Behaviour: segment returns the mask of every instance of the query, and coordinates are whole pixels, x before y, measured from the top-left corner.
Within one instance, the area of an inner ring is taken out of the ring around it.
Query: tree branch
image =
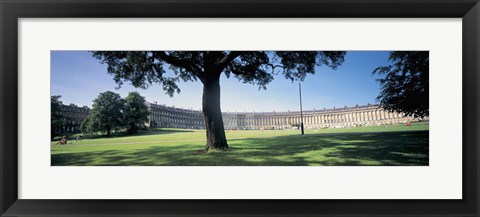
[[[260,68],[261,65],[267,66],[271,69],[271,73],[275,75],[278,75],[278,72],[275,72],[275,69],[278,68],[286,68],[282,65],[276,65],[269,62],[262,62],[258,64]],[[245,74],[245,72],[241,72],[234,69],[235,68],[230,68],[232,73],[236,75]]]
[[[168,55],[166,52],[162,51],[157,51],[153,53],[159,56],[158,57],[169,64],[170,64],[176,67],[183,68],[193,73],[200,81],[204,82],[204,79],[203,72],[201,69],[194,65],[189,61],[181,59]]]
[[[276,65],[269,63],[263,63],[266,65],[270,67],[272,71],[273,72],[271,73],[276,75],[278,73],[275,73],[275,69],[278,68],[286,68],[282,65]]]
[[[217,66],[217,68],[220,72],[237,57],[243,53],[240,51],[233,51],[223,57],[218,63]]]

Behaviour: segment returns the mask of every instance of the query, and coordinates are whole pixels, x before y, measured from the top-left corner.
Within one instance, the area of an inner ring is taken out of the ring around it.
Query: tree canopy
[[[105,91],[107,92],[100,93],[98,97],[93,100],[93,105],[91,110],[89,114],[81,125],[82,132],[90,133],[94,133],[99,132],[106,133],[108,137],[113,130],[118,130],[122,128],[123,113],[124,107],[124,101],[119,94],[109,91]]]
[[[399,112],[415,117],[424,117],[429,115],[429,51],[395,51],[390,53],[389,59],[392,64],[390,65],[378,67],[372,73],[383,75],[385,77],[378,79],[381,86],[381,91],[377,99],[382,107],[388,111]]]
[[[223,71],[227,77],[233,76],[242,82],[257,85],[262,89],[266,89],[266,85],[272,81],[274,74],[281,73],[288,80],[303,80],[309,74],[315,74],[315,67],[324,65],[335,69],[343,63],[345,52],[340,51],[229,51],[135,51],[93,51],[93,56],[108,66],[107,71],[114,76],[114,81],[120,86],[127,80],[135,87],[144,89],[155,83],[161,84],[166,93],[173,97],[174,92],[181,93],[177,81],[195,81],[199,80],[204,83],[209,78],[220,75]],[[170,77],[166,72],[167,67],[175,73]]]
[[[56,96],[51,96],[51,139],[53,139],[56,135],[56,131],[60,128],[66,125],[70,119],[64,115],[62,113],[62,106],[60,101],[58,100],[62,97],[59,95],[54,95]]]
[[[130,92],[124,100],[125,104],[123,114],[123,126],[127,129],[127,133],[131,134],[136,133],[140,129],[145,128],[145,124],[148,120],[149,112],[147,108],[145,99],[137,92]]]

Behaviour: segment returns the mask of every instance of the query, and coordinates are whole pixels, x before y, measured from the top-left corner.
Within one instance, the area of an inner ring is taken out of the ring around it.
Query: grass
[[[51,143],[51,166],[70,165],[81,166],[85,165],[120,166],[262,166],[318,166],[323,165],[342,166],[373,165],[428,165],[429,161],[428,128],[428,123],[420,123],[407,127],[403,125],[330,129],[307,130],[304,135],[299,135],[299,130],[265,130],[225,131],[230,148],[222,152],[218,151],[204,152],[205,136],[205,130],[157,129],[132,136],[100,137],[85,138],[79,142],[70,142],[66,145],[55,145],[56,141]]]

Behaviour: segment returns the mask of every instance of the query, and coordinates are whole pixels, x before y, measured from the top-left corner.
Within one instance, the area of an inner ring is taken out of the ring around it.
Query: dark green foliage
[[[96,130],[99,129],[98,122],[94,121],[92,121],[94,118],[94,116],[92,112],[89,113],[89,114],[84,120],[81,124],[80,126],[80,130],[83,134],[87,134],[91,135],[91,134],[99,132]]]
[[[283,73],[284,77],[293,81],[298,79],[303,81],[307,74],[315,74],[315,66],[319,66],[324,65],[328,66],[334,70],[344,62],[344,58],[345,52],[336,52],[332,51],[326,52],[305,51],[301,52],[283,51],[278,51],[280,52],[275,52],[277,56],[281,58],[281,65],[283,65]]]
[[[68,123],[69,119],[69,118],[63,115],[62,112],[62,108],[61,104],[59,100],[62,97],[58,95],[54,96],[51,96],[51,139],[52,139],[57,135],[56,131],[64,126]]]
[[[61,109],[61,105],[59,99],[62,96],[58,96],[58,95],[56,96],[51,96],[51,126],[54,127],[59,127],[63,125],[64,124],[63,115],[61,114],[62,110]]]
[[[175,52],[171,51],[94,51],[93,56],[108,65],[107,71],[113,75],[116,83],[120,86],[126,81],[130,81],[133,86],[141,88],[146,88],[154,83],[160,83],[168,95],[172,96],[175,92],[179,93],[181,89],[175,84],[179,81],[194,81],[199,80],[203,82],[208,79],[224,72],[228,78],[232,74],[242,82],[257,85],[261,88],[265,89],[267,84],[273,80],[273,74],[282,73],[285,78],[292,80],[303,80],[307,74],[315,74],[315,66],[325,65],[334,69],[343,63],[345,52],[339,51],[239,51],[188,51]],[[169,67],[173,71],[175,75],[170,77],[166,75],[165,67]],[[208,68],[209,62],[213,67]]]
[[[148,120],[149,113],[147,108],[145,99],[137,92],[130,92],[126,98],[122,99],[119,94],[108,91],[100,94],[94,101],[93,108],[80,127],[81,131],[86,134],[99,133],[97,132],[109,134],[114,130],[126,130],[128,134],[133,134],[138,132],[138,130],[145,128],[145,124]]]
[[[124,100],[120,96],[120,95],[110,91],[101,93],[94,101],[93,107],[91,111],[87,117],[81,125],[81,131],[85,133],[94,133],[98,132],[105,133],[109,136],[113,130],[118,130],[122,128],[123,121]]]
[[[373,72],[378,74],[385,75],[385,77],[377,80],[381,83],[381,91],[377,99],[382,107],[388,111],[401,112],[414,117],[425,117],[429,115],[429,51],[395,51],[390,53],[389,59],[393,64],[376,68]]]
[[[132,134],[137,133],[139,129],[145,128],[145,124],[148,120],[149,111],[148,113],[145,99],[137,92],[130,92],[125,99],[125,105],[123,115],[123,125],[126,129],[128,134]]]

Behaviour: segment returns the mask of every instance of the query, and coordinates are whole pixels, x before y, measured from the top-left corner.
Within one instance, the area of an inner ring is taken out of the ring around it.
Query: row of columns
[[[374,108],[376,109],[364,110],[357,110],[333,113],[311,113],[304,114],[303,120],[304,126],[309,127],[316,126],[329,126],[333,124],[363,124],[395,119],[403,119],[405,115],[398,113],[393,113],[380,109]],[[302,121],[300,115],[295,114],[294,116],[282,115],[270,115],[260,114],[256,115],[249,114],[245,115],[233,114],[223,114],[224,125],[226,129],[248,128],[279,127],[285,128],[293,125],[300,124]],[[151,108],[150,113],[150,121],[157,127],[169,127],[192,128],[204,128],[203,114],[200,112],[187,112],[183,113],[176,111],[171,111]]]
[[[334,124],[337,123],[356,123],[365,122],[378,121],[403,118],[403,115],[398,113],[393,113],[387,112],[383,110],[373,110],[369,111],[358,111],[342,113],[324,114],[306,114],[303,118],[304,125]],[[300,116],[270,116],[260,115],[251,119],[246,119],[247,126],[286,126],[294,124],[300,124],[302,121]]]
[[[150,114],[149,119],[152,126],[159,127],[163,127],[186,128],[204,128],[204,123],[203,116],[201,113],[195,114],[197,113],[182,113],[178,112],[166,111],[158,109],[150,109]]]

